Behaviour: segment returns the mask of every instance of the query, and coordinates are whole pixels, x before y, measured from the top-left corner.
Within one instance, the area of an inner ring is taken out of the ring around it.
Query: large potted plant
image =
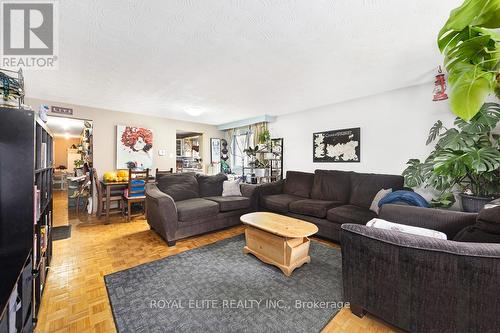
[[[467,121],[472,119],[479,111],[482,105],[493,92],[500,98],[500,35],[494,30],[500,28],[500,0],[465,0],[463,4],[451,12],[449,18],[438,34],[438,46],[444,57],[444,64],[448,74],[448,83],[451,89],[450,98],[450,104],[452,112],[459,117]]]
[[[408,167],[403,172],[406,185],[410,187],[431,187],[440,193],[432,202],[433,207],[450,207],[456,201],[453,193],[458,190],[463,210],[468,211],[479,211],[485,203],[499,196],[500,188],[500,135],[493,133],[500,120],[500,103],[485,103],[474,117],[469,122],[457,117],[452,128],[446,128],[441,121],[437,121],[430,130],[426,145],[436,142],[434,149],[422,163],[419,159],[410,159],[407,163]]]

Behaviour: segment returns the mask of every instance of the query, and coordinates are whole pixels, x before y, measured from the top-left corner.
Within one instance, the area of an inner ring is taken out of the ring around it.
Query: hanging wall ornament
[[[438,73],[435,78],[435,83],[433,101],[439,101],[448,99],[448,95],[446,93],[446,82],[444,73],[443,73],[440,65],[438,68]]]

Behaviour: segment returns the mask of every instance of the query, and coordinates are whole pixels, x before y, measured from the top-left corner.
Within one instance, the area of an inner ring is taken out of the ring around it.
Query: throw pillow
[[[441,239],[446,240],[447,238],[446,234],[441,232],[430,229],[405,225],[391,222],[381,219],[374,218],[367,223],[366,226],[371,227],[388,230],[401,232],[416,235],[429,237]]]
[[[219,174],[210,176],[198,174],[196,175],[197,181],[198,179],[200,197],[221,196],[223,189],[223,183],[228,177],[224,174]]]
[[[223,197],[230,196],[242,196],[240,189],[240,182],[241,181],[238,180],[234,181],[224,181],[223,184],[223,190],[222,195]]]
[[[381,189],[375,196],[373,200],[369,209],[377,214],[379,213],[379,201],[381,200],[387,195],[392,192],[392,189]]]
[[[157,186],[159,190],[171,196],[175,202],[199,197],[199,187],[198,182],[194,174],[190,173],[176,173],[174,174],[162,174],[157,177]]]

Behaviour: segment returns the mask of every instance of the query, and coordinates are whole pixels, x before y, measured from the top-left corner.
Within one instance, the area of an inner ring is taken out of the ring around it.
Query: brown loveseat
[[[369,174],[334,170],[316,170],[315,173],[309,173],[294,171],[288,171],[285,180],[278,182],[266,184],[259,187],[259,209],[275,212],[308,221],[318,226],[319,230],[318,235],[338,242],[340,238],[341,225],[345,223],[365,224],[371,219],[378,215],[369,209],[374,198],[379,190],[391,188],[394,190],[403,189],[404,177],[397,175]]]
[[[166,241],[169,246],[173,246],[178,239],[200,234],[239,224],[241,215],[255,210],[257,205],[256,186],[244,184],[239,185],[243,196],[222,197],[223,183],[228,178],[222,174],[212,176],[196,175],[192,173],[180,173],[178,174],[164,174],[157,176],[157,184],[150,184],[146,185],[147,221],[151,228],[157,232]]]

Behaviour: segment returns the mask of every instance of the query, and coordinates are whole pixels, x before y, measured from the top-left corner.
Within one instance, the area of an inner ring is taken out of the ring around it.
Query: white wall
[[[284,170],[314,171],[316,169],[333,169],[392,174],[401,174],[405,167],[405,163],[411,158],[425,158],[433,147],[425,145],[429,129],[439,118],[446,125],[452,125],[454,117],[449,109],[448,101],[432,102],[433,83],[402,89],[378,95],[313,109],[301,112],[278,117],[276,121],[269,125],[272,137],[284,137]],[[349,128],[361,127],[361,161],[357,163],[313,163],[313,133],[330,130]]]
[[[114,111],[64,103],[29,98],[25,101],[35,109],[33,110],[38,110],[40,104],[54,105],[73,108],[74,112],[73,117],[82,119],[93,120],[93,135],[94,165],[100,177],[104,172],[116,170],[116,125],[129,125],[149,128],[153,130],[153,169],[158,168],[162,170],[175,169],[176,159],[176,130],[182,130],[203,133],[202,152],[203,163],[206,167],[210,162],[210,138],[219,138],[223,137],[223,133],[217,130],[215,126],[211,125],[190,122],[180,121],[159,117]],[[158,156],[158,150],[166,150],[166,156]]]

